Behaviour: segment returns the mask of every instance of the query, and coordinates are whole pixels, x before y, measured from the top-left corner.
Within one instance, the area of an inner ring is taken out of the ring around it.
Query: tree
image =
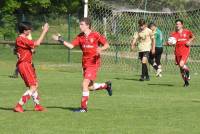
[[[15,28],[17,20],[16,14],[34,14],[34,15],[50,13],[64,14],[68,13],[72,14],[76,13],[77,14],[80,9],[81,11],[82,1],[80,0],[1,0],[0,3],[0,34],[7,35],[15,35]]]

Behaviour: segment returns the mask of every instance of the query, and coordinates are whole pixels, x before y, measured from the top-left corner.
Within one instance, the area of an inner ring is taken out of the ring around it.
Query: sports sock
[[[158,70],[158,66],[156,65],[155,65],[152,67],[156,70]]]
[[[142,63],[142,74],[141,76],[143,79],[146,74],[146,64],[144,63]]]
[[[184,81],[188,81],[189,79],[189,68],[186,67],[188,66],[184,67],[180,67],[180,72],[182,77]],[[184,66],[185,66],[185,65],[184,64]]]
[[[148,77],[149,77],[148,71],[147,64],[145,64],[145,76]]]
[[[32,91],[28,89],[23,95],[19,101],[18,103],[21,105],[24,105],[30,98],[32,94]]]
[[[34,91],[32,95],[32,98],[35,104],[35,105],[39,105],[39,96],[37,91]]]
[[[81,108],[83,109],[87,109],[87,105],[89,97],[89,91],[83,91],[82,95],[81,104]]]
[[[157,64],[155,63],[154,62],[153,67],[156,71],[158,68]]]
[[[183,67],[185,80],[188,80],[189,78],[189,69],[185,64]]]
[[[184,71],[182,67],[180,67],[180,72],[183,80],[185,80],[184,75]]]

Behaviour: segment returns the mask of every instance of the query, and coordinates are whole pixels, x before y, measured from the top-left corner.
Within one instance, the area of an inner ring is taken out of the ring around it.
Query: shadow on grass
[[[0,111],[10,111],[14,112],[14,107],[12,108],[0,107]],[[24,109],[24,112],[29,111],[36,111],[33,109]]]
[[[164,83],[155,84],[151,83],[153,84],[149,84],[147,85],[154,86],[166,86],[173,87],[175,85],[171,84],[162,84]]]
[[[48,106],[45,108],[50,109],[60,109],[72,111],[79,109],[78,107],[70,107],[56,106]]]
[[[59,109],[66,110],[74,112],[79,109],[81,108],[79,107],[70,107],[56,106],[48,106],[45,108],[50,109]],[[89,110],[91,111],[95,112],[93,111],[99,111],[97,112],[102,111],[104,110],[100,108],[93,108]]]
[[[192,100],[192,102],[196,103],[200,103],[200,100]]]
[[[0,75],[2,77],[10,77],[12,75]]]
[[[139,77],[138,79],[134,78],[114,78],[112,79],[121,80],[126,80],[135,81],[139,81]]]
[[[13,111],[13,108],[10,108],[0,107],[0,110],[5,111]]]

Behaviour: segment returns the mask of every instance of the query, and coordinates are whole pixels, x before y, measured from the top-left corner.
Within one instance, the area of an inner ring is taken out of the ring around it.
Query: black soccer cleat
[[[150,77],[148,76],[146,76],[145,80],[148,81],[150,81]]]
[[[8,77],[13,78],[18,78],[18,75],[13,74],[15,75],[11,75]]]
[[[83,108],[78,108],[80,109],[76,109],[72,112],[83,113],[87,112],[87,109]]]
[[[185,73],[187,80],[190,80],[190,74],[188,70],[186,73],[185,71]]]
[[[189,82],[187,81],[185,81],[184,86],[184,87],[188,87],[189,86]]]
[[[106,90],[107,90],[109,96],[112,96],[112,82],[110,81],[106,81],[108,82],[105,82],[107,86]]]
[[[145,80],[142,76],[139,80],[140,81],[144,81]]]

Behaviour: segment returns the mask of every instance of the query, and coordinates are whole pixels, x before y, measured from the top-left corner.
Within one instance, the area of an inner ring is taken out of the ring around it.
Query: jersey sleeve
[[[78,35],[71,43],[74,47],[77,46],[81,45],[80,44],[80,39]]]
[[[193,36],[193,35],[192,31],[188,30],[188,34],[191,39]]]
[[[99,35],[98,42],[103,45],[105,45],[107,41],[105,36],[103,35]]]
[[[35,41],[27,39],[28,38],[19,37],[16,41],[17,45],[21,47],[26,48],[34,49],[35,47]]]
[[[35,47],[35,41],[27,39],[25,39],[25,44],[32,49],[36,48]]]

